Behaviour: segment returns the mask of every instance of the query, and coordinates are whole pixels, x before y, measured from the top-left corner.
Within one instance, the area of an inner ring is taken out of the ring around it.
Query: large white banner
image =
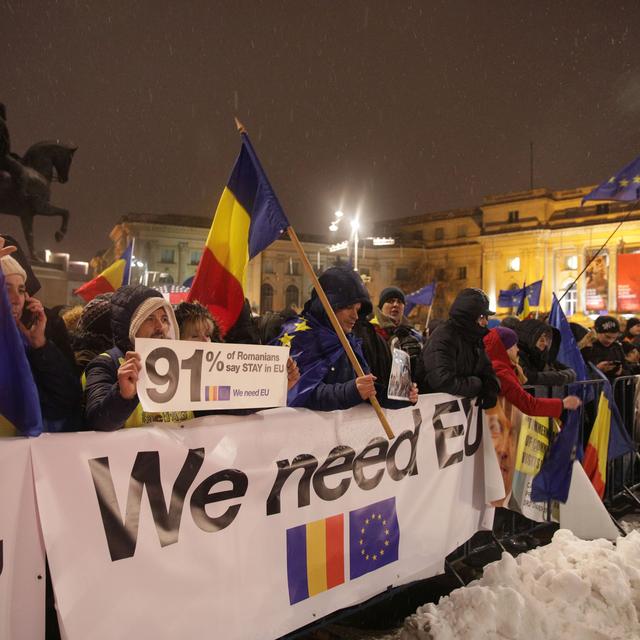
[[[41,521],[59,610],[68,640],[131,638],[150,640],[205,637],[273,639],[337,610],[361,602],[393,585],[442,572],[444,557],[490,520],[485,503],[482,425],[470,403],[441,393],[422,396],[416,407],[386,412],[397,438],[388,442],[371,407],[364,405],[345,412],[317,413],[302,409],[273,409],[247,417],[213,416],[190,421],[184,428],[156,427],[123,430],[117,433],[45,434],[31,443]]]
[[[45,570],[44,549],[37,520],[29,440],[21,438],[2,438],[0,442],[0,521],[0,640],[42,640],[44,636],[45,588]]]

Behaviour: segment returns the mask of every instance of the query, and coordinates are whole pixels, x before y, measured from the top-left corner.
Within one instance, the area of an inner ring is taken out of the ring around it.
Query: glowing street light
[[[350,220],[350,224],[352,232],[352,236],[354,241],[354,270],[358,272],[358,251],[359,237],[358,232],[360,227],[358,215]],[[340,209],[334,212],[335,218],[329,226],[330,231],[335,232],[339,229],[340,222],[345,219],[345,215]]]

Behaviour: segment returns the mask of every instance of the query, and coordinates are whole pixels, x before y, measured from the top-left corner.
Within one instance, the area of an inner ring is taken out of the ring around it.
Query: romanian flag
[[[635,453],[635,448],[624,426],[619,412],[614,400],[610,381],[592,365],[591,369],[602,378],[603,389],[600,395],[597,414],[584,455],[583,466],[597,493],[602,499],[606,486],[607,466],[608,462],[626,453]]]
[[[288,583],[290,604],[294,604],[339,585],[345,583],[344,566],[344,515],[341,514],[288,529],[286,533]]]
[[[2,356],[0,360],[0,436],[13,436],[17,435],[36,436],[42,432],[43,427],[38,393],[26,354],[22,337],[11,313],[11,308],[5,286],[4,275],[0,269],[0,352]]]
[[[531,314],[527,287],[525,282],[523,286],[521,299],[517,311],[517,316],[520,320],[524,320],[529,318]]]
[[[224,334],[235,324],[243,307],[245,271],[248,261],[266,248],[289,227],[289,223],[254,151],[246,132],[242,132],[242,144],[240,153],[217,207],[203,253],[188,297],[188,301],[197,301],[207,306],[219,323]]]
[[[121,286],[129,284],[131,262],[133,245],[131,242],[121,256],[97,276],[74,291],[75,294],[83,298],[87,303],[98,295],[113,292],[120,288]]]

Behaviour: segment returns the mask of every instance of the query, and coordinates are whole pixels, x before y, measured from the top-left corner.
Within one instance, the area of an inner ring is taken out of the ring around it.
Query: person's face
[[[627,353],[626,356],[626,360],[631,363],[635,364],[639,362],[640,362],[640,352],[638,349],[634,349]]]
[[[493,444],[495,449],[504,483],[506,495],[511,492],[513,475],[515,467],[516,443],[511,425],[504,414],[500,413],[487,414]]]
[[[22,315],[27,297],[25,282],[21,275],[15,274],[5,276],[5,284],[11,308],[12,317],[17,321],[19,321]]]
[[[618,332],[608,332],[604,333],[598,333],[597,336],[598,341],[605,347],[609,347],[618,337]]]
[[[135,338],[157,338],[162,339],[167,338],[170,330],[170,322],[166,310],[163,308],[159,308],[148,316],[143,322],[136,334]]]
[[[536,346],[538,350],[543,351],[550,347],[552,339],[551,335],[547,333],[543,333],[536,342]]]
[[[405,305],[399,298],[390,298],[383,303],[381,310],[383,314],[393,320],[396,325],[399,325],[403,318]]]
[[[477,320],[477,324],[484,328],[486,328],[488,324],[489,316],[485,314],[479,316]]]
[[[361,307],[361,303],[356,303],[335,311],[335,314],[341,327],[345,333],[350,333],[358,318],[358,314]]]
[[[211,335],[213,331],[213,324],[209,319],[201,318],[200,319],[190,320],[184,322],[181,328],[180,336],[181,340],[187,340],[205,342],[211,342]]]
[[[633,325],[629,331],[630,335],[635,336],[636,336],[640,335],[640,323]]]
[[[518,360],[518,346],[519,345],[515,344],[510,347],[510,348],[506,350],[510,358],[513,362],[517,362]]]

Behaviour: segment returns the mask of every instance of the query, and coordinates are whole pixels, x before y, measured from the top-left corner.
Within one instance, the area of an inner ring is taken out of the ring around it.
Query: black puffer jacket
[[[120,360],[126,352],[133,349],[129,337],[129,328],[132,316],[141,303],[148,298],[163,297],[161,293],[142,285],[122,287],[111,296],[111,324],[115,346],[105,354],[99,355],[88,364],[85,371],[86,378],[85,391],[85,416],[88,427],[95,430],[113,430],[121,428],[138,405],[138,398],[124,399],[120,394],[117,380],[117,376]]]
[[[489,302],[487,296],[479,289],[465,289],[458,296],[450,308],[448,320],[436,329],[428,341],[422,353],[422,369],[419,385],[421,392],[443,392],[470,398],[480,396],[484,408],[495,406],[500,387],[490,361],[485,352],[482,338],[489,332],[477,323],[478,317],[489,312]]]
[[[527,385],[542,386],[563,386],[575,381],[576,375],[574,370],[556,360],[560,345],[560,332],[543,321],[536,319],[528,319],[519,323],[516,328],[519,340],[518,344],[519,352],[519,361],[527,380]],[[543,352],[537,348],[536,343],[543,334],[551,332],[552,336],[551,346]]]

